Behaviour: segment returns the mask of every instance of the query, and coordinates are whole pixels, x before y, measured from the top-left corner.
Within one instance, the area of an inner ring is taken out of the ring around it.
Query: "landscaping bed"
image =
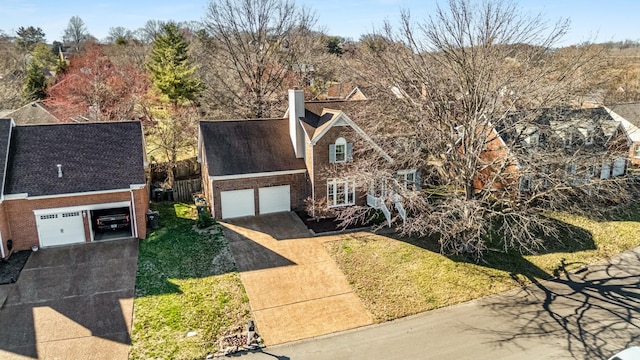
[[[575,229],[554,246],[537,255],[523,255],[493,251],[488,252],[482,262],[478,263],[458,257],[440,255],[438,243],[434,239],[394,238],[376,235],[369,235],[357,237],[348,235],[337,241],[325,243],[327,249],[342,270],[367,309],[371,312],[377,322],[381,322],[463,302],[508,290],[535,281],[551,278],[565,270],[574,271],[594,262],[640,246],[637,236],[640,231],[640,212],[634,208],[633,214],[625,219],[597,220],[567,215],[554,215],[558,219]]]
[[[222,339],[242,330],[250,317],[249,303],[227,243],[222,233],[215,225],[210,231],[194,232],[196,213],[195,206],[163,203],[155,205],[154,210],[160,211],[160,228],[151,232],[146,239],[140,242],[132,334],[131,359],[202,359],[217,352]]]
[[[317,234],[340,231],[363,228],[372,226],[372,223],[361,223],[359,222],[351,224],[345,227],[343,226],[339,226],[341,221],[337,220],[338,219],[332,217],[328,218],[320,218],[316,219],[312,218],[304,211],[296,211],[296,213],[303,222],[307,228],[311,230]]]
[[[0,261],[0,285],[13,283],[17,281],[20,273],[26,263],[28,259],[31,254],[31,251],[20,251],[14,253],[6,260]]]

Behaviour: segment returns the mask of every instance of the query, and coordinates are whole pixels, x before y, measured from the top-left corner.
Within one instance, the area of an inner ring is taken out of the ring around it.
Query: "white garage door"
[[[224,219],[255,215],[254,194],[254,189],[245,189],[247,190],[223,191],[221,193],[221,198],[222,218]]]
[[[290,211],[290,188],[289,184],[284,186],[280,186],[259,188],[259,213],[262,214]]]
[[[44,247],[81,243],[85,243],[85,232],[82,215],[80,211],[70,212],[56,213],[36,215],[36,220],[40,242],[40,246]]]

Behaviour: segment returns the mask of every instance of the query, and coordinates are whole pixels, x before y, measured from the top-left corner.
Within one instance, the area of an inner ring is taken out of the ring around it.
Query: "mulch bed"
[[[360,223],[356,223],[350,224],[346,227],[339,227],[340,221],[336,221],[336,218],[331,218],[313,219],[308,216],[306,212],[302,211],[296,211],[296,213],[300,219],[301,219],[308,229],[312,230],[315,234],[322,233],[340,231],[344,230],[353,229],[357,229],[370,226],[373,224],[365,223],[367,224]]]
[[[10,256],[8,260],[4,260],[0,261],[0,285],[13,283],[17,281],[20,273],[26,263],[28,259],[31,254],[31,251],[20,251],[14,253]]]

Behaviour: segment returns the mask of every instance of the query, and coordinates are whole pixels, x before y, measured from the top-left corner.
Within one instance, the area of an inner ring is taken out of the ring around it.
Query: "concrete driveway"
[[[0,312],[0,358],[5,359],[128,359],[138,248],[138,240],[130,239],[45,249],[32,254],[18,280],[10,289],[5,303]]]
[[[322,242],[336,239],[336,237],[312,237],[300,219],[293,213],[279,213],[256,217],[237,219],[224,223],[225,233],[240,273],[241,278],[249,298],[258,331],[268,346],[336,332],[371,324],[372,320],[370,316],[340,270],[323,247]]]

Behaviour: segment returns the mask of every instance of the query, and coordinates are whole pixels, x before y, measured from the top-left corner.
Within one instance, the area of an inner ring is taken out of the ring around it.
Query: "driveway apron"
[[[370,316],[340,270],[321,244],[331,238],[312,238],[300,219],[293,213],[279,213],[247,218],[237,219],[224,223],[225,231],[243,283],[247,293],[259,333],[267,345],[278,344],[350,329],[370,324],[372,320]]]
[[[32,254],[21,273],[19,278],[9,291],[6,301],[0,312],[0,358],[5,359],[128,359],[138,247],[137,240],[130,239],[44,249]]]

